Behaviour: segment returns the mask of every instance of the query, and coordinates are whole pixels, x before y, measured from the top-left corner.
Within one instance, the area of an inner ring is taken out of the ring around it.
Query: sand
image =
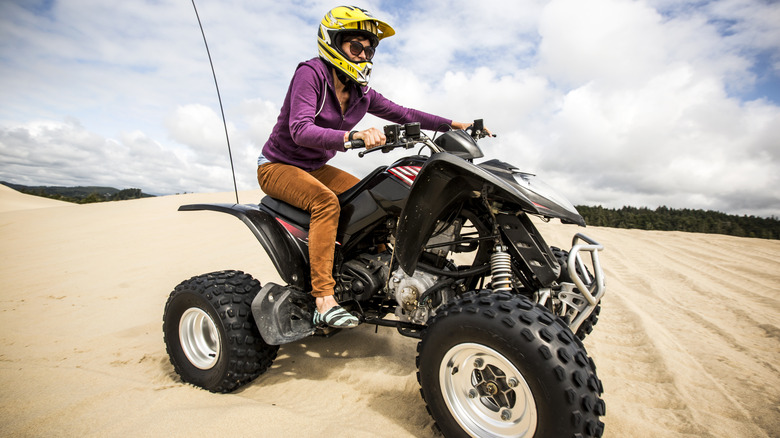
[[[232,394],[217,395],[180,382],[168,361],[161,333],[162,311],[169,292],[181,281],[197,274],[225,269],[243,269],[262,281],[280,281],[260,246],[242,223],[231,216],[212,212],[176,212],[181,203],[232,202],[233,193],[182,195],[79,206],[28,196],[0,186],[0,405],[0,436],[184,436],[189,437],[244,436],[434,437],[433,421],[426,412],[415,377],[416,341],[399,335],[391,329],[362,326],[327,339],[311,338],[282,347],[272,368],[253,383]],[[552,223],[539,225],[549,243],[567,247],[573,233],[583,230],[607,247],[602,254],[608,285],[600,321],[585,343],[604,385],[606,437],[780,437],[780,242],[715,235],[576,227]],[[241,193],[241,202],[257,202],[260,191]]]

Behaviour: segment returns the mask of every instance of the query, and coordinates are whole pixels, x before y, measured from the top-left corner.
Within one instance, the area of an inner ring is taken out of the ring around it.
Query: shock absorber
[[[512,270],[511,257],[504,247],[498,244],[495,248],[493,253],[490,258],[491,272],[491,281],[492,289],[497,292],[512,290]]]

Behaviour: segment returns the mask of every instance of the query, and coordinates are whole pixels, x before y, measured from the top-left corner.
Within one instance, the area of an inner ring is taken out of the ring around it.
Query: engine
[[[432,289],[440,279],[438,275],[432,274],[418,269],[411,277],[399,268],[390,274],[390,253],[383,253],[378,255],[364,254],[343,264],[337,282],[336,290],[340,300],[349,299],[362,302],[381,295],[386,292],[388,298],[394,299],[397,303],[395,315],[401,321],[424,325],[435,313],[435,307],[451,298],[452,289],[444,287]],[[427,243],[427,253],[441,260],[456,249],[451,243],[459,236],[462,226],[461,220],[457,218],[438,229]],[[424,292],[431,291],[426,297]]]
[[[379,293],[384,288],[386,279],[389,274],[389,267],[390,254],[385,254],[373,255],[365,254],[357,258],[344,263],[337,281],[336,292],[341,295],[341,299],[345,298],[352,299],[356,301],[366,301]]]
[[[395,314],[400,320],[420,324],[424,324],[431,315],[431,309],[428,303],[422,300],[424,292],[432,287],[438,279],[438,277],[418,270],[410,277],[399,268],[393,274],[388,286],[390,295],[392,293],[398,304]]]
[[[440,304],[450,298],[451,289],[439,288],[436,298],[431,294],[426,297],[425,292],[431,290],[441,278],[436,275],[419,270],[409,277],[401,268],[393,272],[388,285],[388,294],[394,297],[398,305],[394,314],[402,321],[418,324],[425,324],[429,318],[435,314],[435,301]],[[446,224],[439,222],[440,227],[426,243],[426,252],[436,257],[443,259],[454,250],[454,246],[449,244],[453,242],[460,233],[462,226],[460,217]]]
[[[427,251],[442,258],[447,257],[448,253],[454,250],[454,245],[445,245],[454,241],[460,234],[462,227],[461,220],[458,218],[453,221],[444,229],[434,234],[428,241],[426,245],[429,249]]]

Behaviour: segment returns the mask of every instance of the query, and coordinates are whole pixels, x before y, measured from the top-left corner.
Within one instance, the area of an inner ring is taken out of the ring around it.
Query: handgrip
[[[365,142],[361,139],[353,139],[353,140],[345,142],[344,145],[345,149],[349,150],[350,149],[358,149],[365,148]]]

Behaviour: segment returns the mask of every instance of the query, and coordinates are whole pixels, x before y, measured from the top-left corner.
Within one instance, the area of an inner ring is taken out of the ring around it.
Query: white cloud
[[[197,155],[204,154],[210,155],[214,153],[216,145],[225,144],[226,136],[224,123],[221,116],[209,107],[199,104],[191,104],[178,107],[166,120],[165,124],[171,139],[181,144],[186,145]],[[230,131],[230,126],[228,126],[228,134]]]
[[[422,3],[365,1],[362,5],[390,22],[399,33],[380,44],[371,85],[398,103],[464,121],[479,117],[500,137],[482,142],[486,155],[504,159],[549,181],[577,203],[708,208],[737,213],[780,215],[780,110],[776,100],[758,99],[760,88],[780,77],[780,3],[755,0],[682,1],[656,0],[436,1]],[[190,3],[171,0],[109,4],[95,0],[53,1],[51,9],[35,9],[23,2],[0,2],[0,92],[5,98],[0,110],[0,178],[25,184],[97,184],[140,188],[155,193],[233,189],[222,122],[202,38]],[[316,26],[331,3],[319,1],[196,1],[211,48],[225,108],[239,189],[255,188],[255,159],[271,130],[297,63],[316,55]],[[340,155],[332,163],[360,175],[403,154]],[[384,122],[369,116],[359,126],[382,126]]]
[[[663,47],[658,44],[663,37],[659,14],[641,2],[628,2],[617,0],[595,0],[591,1],[557,0],[549,4],[540,18],[539,29],[542,39],[539,47],[540,61],[539,69],[564,86],[579,86],[594,80],[604,81],[619,87],[648,78],[664,63],[666,54]]]
[[[124,188],[133,187],[143,188],[147,193],[173,193],[195,190],[226,191],[231,189],[229,171],[223,166],[206,165],[185,159],[140,131],[121,133],[118,139],[109,139],[88,131],[76,119],[65,122],[35,121],[9,128],[0,128],[0,179],[27,185],[100,185]]]
[[[594,6],[593,2],[554,2],[542,21],[543,37],[540,66],[554,78],[557,71],[562,81],[575,87],[566,94],[559,113],[548,119],[550,131],[557,133],[541,164],[563,181],[578,179],[572,197],[581,202],[602,202],[612,207],[636,202],[641,205],[723,209],[726,204],[734,212],[760,211],[764,214],[777,214],[777,158],[766,160],[779,145],[768,138],[779,129],[780,115],[777,106],[759,102],[744,103],[726,93],[728,89],[740,88],[727,81],[748,81],[752,74],[745,69],[749,62],[729,46],[719,47],[717,33],[699,18],[666,20],[642,3],[604,0],[590,14],[583,6]],[[738,207],[734,201],[746,193],[760,200],[747,208],[743,201]],[[559,7],[571,10],[568,16],[554,10]],[[768,199],[775,199],[774,205],[761,205]]]

